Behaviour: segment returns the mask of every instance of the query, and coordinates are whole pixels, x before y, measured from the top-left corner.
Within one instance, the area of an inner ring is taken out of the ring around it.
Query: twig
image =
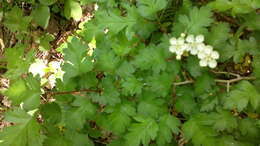
[[[173,60],[177,57],[174,56],[173,56],[166,58],[165,61],[169,61],[168,62]]]
[[[253,77],[236,77],[238,78],[228,80],[224,80],[216,79],[215,82],[226,83],[227,85],[227,92],[231,91],[230,90],[230,84],[236,82],[243,80],[254,80],[257,78]]]
[[[216,79],[215,78],[215,82],[226,83],[231,83],[236,82],[242,80],[254,80],[257,78],[253,77],[236,77],[238,78],[228,80]]]
[[[231,75],[237,77],[237,78],[241,76],[238,74],[233,73],[229,72],[219,71],[217,71],[212,70],[210,71],[216,74],[220,74]]]
[[[186,81],[174,83],[174,86],[176,86],[188,84],[194,83],[194,81],[192,80],[186,80]]]
[[[72,91],[68,91],[54,92],[49,91],[51,92],[47,92],[47,94],[56,95],[60,95],[71,94],[75,94],[73,95],[78,94],[79,94],[83,92],[94,92],[99,93],[102,91],[100,90],[96,90],[88,89],[84,89],[82,90]]]
[[[216,17],[217,15],[219,19],[220,17],[220,19],[232,24],[236,26],[239,26],[238,22],[233,18],[222,14],[220,13],[215,13]]]
[[[242,77],[240,76],[234,79],[227,80],[219,79],[215,79],[215,82],[224,83],[227,85],[227,92],[231,91],[230,90],[230,84],[236,82],[243,80],[254,80],[257,78],[255,77]],[[174,83],[174,86],[176,86],[188,84],[194,83],[194,81],[192,80],[186,80],[186,81]]]
[[[189,141],[185,140],[183,132],[181,130],[179,137],[180,135],[180,139],[178,141],[178,146],[183,146]]]
[[[5,45],[2,39],[0,37],[0,47],[1,45],[0,49],[0,53],[2,53],[4,51]]]

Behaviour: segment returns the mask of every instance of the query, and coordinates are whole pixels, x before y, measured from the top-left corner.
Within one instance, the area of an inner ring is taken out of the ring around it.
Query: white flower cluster
[[[209,66],[211,68],[215,68],[217,65],[217,61],[216,61],[219,57],[219,53],[216,51],[214,51],[212,46],[204,44],[204,36],[202,35],[193,36],[195,35],[189,35],[185,38],[186,35],[183,32],[179,38],[172,37],[170,40],[170,46],[169,48],[170,52],[175,53],[176,55],[176,59],[179,60],[181,59],[182,55],[186,52],[188,52],[193,55],[196,55],[200,60],[199,64],[203,67]]]
[[[61,66],[62,62],[54,61],[49,62],[47,66],[43,60],[37,59],[36,58],[36,62],[30,65],[29,70],[33,75],[34,76],[39,75],[41,78],[41,85],[45,85],[46,83],[46,87],[51,89],[52,88],[54,87],[56,83],[56,79],[63,79],[64,71],[61,70]]]

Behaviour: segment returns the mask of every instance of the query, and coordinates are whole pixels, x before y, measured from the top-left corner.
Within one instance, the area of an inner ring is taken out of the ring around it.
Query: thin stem
[[[229,72],[219,71],[217,71],[212,70],[210,71],[216,74],[220,74],[231,75],[237,77],[237,78],[241,76],[238,74],[233,73]]]
[[[227,92],[231,91],[230,90],[230,84],[236,82],[243,80],[254,80],[257,78],[255,77],[242,77],[240,76],[234,79],[227,80],[219,79],[215,79],[215,82],[221,83],[225,83],[227,86]],[[178,86],[188,84],[194,83],[194,81],[192,80],[186,80],[186,81],[174,83],[174,86]]]
[[[96,90],[88,89],[84,89],[82,90],[68,91],[53,92],[47,92],[47,94],[55,95],[59,95],[72,94],[79,94],[83,92],[94,92],[99,93],[102,91],[100,90]]]
[[[238,78],[228,80],[216,79],[215,78],[215,82],[226,83],[232,83],[242,80],[254,80],[257,78],[253,77],[236,77]]]
[[[186,80],[186,81],[174,83],[174,86],[176,86],[188,84],[194,83],[194,81],[192,80]]]
[[[3,52],[5,47],[5,45],[3,39],[0,38],[0,44],[1,48],[0,46],[0,52]]]

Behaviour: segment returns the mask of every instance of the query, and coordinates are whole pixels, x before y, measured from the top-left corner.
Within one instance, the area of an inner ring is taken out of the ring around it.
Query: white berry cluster
[[[217,61],[216,61],[219,57],[219,53],[216,51],[214,51],[212,46],[204,44],[204,36],[202,35],[193,36],[195,35],[189,35],[185,38],[186,35],[183,32],[179,38],[172,37],[170,40],[170,46],[169,48],[170,52],[175,53],[176,55],[176,59],[179,60],[181,59],[182,55],[186,52],[197,56],[200,60],[199,64],[203,67],[209,66],[211,68],[215,68],[217,65]]]

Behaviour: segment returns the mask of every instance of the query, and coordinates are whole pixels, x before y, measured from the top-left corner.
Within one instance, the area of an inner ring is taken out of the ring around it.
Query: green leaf
[[[230,42],[226,42],[222,44],[224,45],[220,48],[222,49],[217,48],[215,49],[219,52],[220,56],[219,60],[222,62],[226,61],[233,57],[236,53],[236,43],[233,38],[232,40],[231,38]]]
[[[151,48],[140,48],[140,50],[132,62],[132,63],[134,66],[143,70],[149,69],[152,65],[153,61],[152,63],[153,60],[151,56],[153,56],[153,55],[152,51],[153,52]]]
[[[129,125],[130,125],[131,121],[131,116],[135,115],[135,108],[131,105],[127,103],[124,103],[120,105],[116,105],[115,107],[110,107],[108,108],[112,108],[113,111],[109,111],[109,115],[105,118],[105,121],[104,126],[108,128],[110,130],[115,134],[119,136],[124,133]]]
[[[40,86],[40,81],[34,78],[30,75],[30,76],[24,79],[20,79],[12,83],[6,93],[6,96],[11,100],[14,105],[18,105],[21,103],[23,103],[23,108],[27,110],[31,110],[37,108],[40,104],[40,97],[41,93]]]
[[[87,55],[86,50],[87,52],[87,45],[83,44],[83,42],[79,39],[75,37],[74,36],[70,43],[68,43],[68,48],[64,49],[64,53],[65,57],[64,56],[65,63],[63,67],[63,69],[65,72],[64,77],[64,81],[70,80],[69,79],[83,74],[88,72],[92,70],[93,66],[93,64],[90,57],[86,56]]]
[[[220,139],[219,137],[218,145],[219,143],[219,146],[224,146],[237,145],[241,145],[241,143],[237,142],[239,141],[234,140],[234,137],[229,135],[222,135]]]
[[[187,121],[183,124],[182,129],[186,140],[189,140],[195,135],[196,131],[199,131],[199,127],[195,121],[194,120],[191,120]]]
[[[65,119],[64,118],[66,126],[67,127],[71,129],[75,129],[74,130],[83,128],[84,124],[86,123],[86,119],[90,119],[95,115],[96,111],[96,106],[92,104],[90,100],[84,97],[80,96],[76,97],[76,98],[72,104],[74,106],[67,109],[66,108]]]
[[[53,35],[46,33],[48,34],[46,34],[41,37],[40,38],[40,42],[39,46],[40,44],[39,49],[42,51],[46,51],[50,50],[52,46],[51,46],[50,42],[54,40],[55,39]]]
[[[210,33],[206,36],[207,40],[207,43],[213,46],[215,48],[213,49],[221,50],[223,49],[219,47],[222,47],[225,43],[225,41],[229,38],[229,34],[230,28],[228,23],[218,23],[214,25],[211,28],[211,29]],[[222,52],[224,53],[225,49],[224,51],[224,48]]]
[[[143,146],[148,146],[148,145],[150,141],[155,139],[157,135],[159,128],[157,124],[153,119],[147,118],[141,118],[139,117],[134,119],[139,123],[134,123],[130,125],[129,130],[125,137],[126,141],[125,145],[128,146],[138,146],[141,144],[145,145]]]
[[[79,84],[82,89],[88,89],[94,87],[94,88],[97,87],[98,81],[97,76],[96,78],[97,74],[93,72],[88,72],[88,73],[81,75],[79,80]]]
[[[259,129],[260,127],[260,120],[257,120],[256,123],[256,125]]]
[[[44,122],[46,122],[48,124],[56,124],[60,122],[62,117],[60,116],[62,115],[60,107],[57,103],[53,102],[51,103],[45,104],[41,106],[40,111],[41,114],[44,120]]]
[[[260,30],[260,16],[256,13],[249,13],[249,14],[244,16],[245,22],[245,24],[243,25],[245,25],[251,30]]]
[[[218,23],[214,25],[213,25],[210,30],[212,30],[206,36],[206,42],[214,47],[215,51],[216,49],[220,54],[220,61],[224,61],[230,58],[233,54],[234,48],[227,43],[227,41],[231,35],[229,34],[230,28],[228,24],[226,23]]]
[[[22,9],[21,9],[16,6],[12,8],[12,10],[7,13],[5,17],[4,24],[5,26],[13,32],[17,32],[15,31],[21,32],[23,33],[27,31],[28,26],[31,21],[31,17],[29,16],[24,16],[23,13]],[[20,23],[17,23],[18,22]]]
[[[159,128],[158,135],[156,139],[156,144],[157,142],[158,146],[164,146],[167,144],[165,143],[170,143],[172,139],[173,138],[172,133],[177,134],[179,133],[179,127],[181,123],[180,122],[177,118],[171,115],[167,114],[162,116],[161,117],[159,121]]]
[[[156,118],[161,117],[159,116],[167,112],[167,108],[165,106],[164,100],[155,98],[151,96],[148,95],[153,93],[148,93],[150,94],[145,94],[141,95],[144,96],[141,98],[143,98],[139,103],[137,107],[138,114],[142,115],[146,117],[151,117]]]
[[[140,15],[138,12],[138,8],[134,7],[126,7],[127,11],[128,9],[128,14],[131,19],[135,19],[136,20],[136,24],[132,27],[128,27],[126,30],[126,34],[128,39],[129,39],[130,41],[133,36],[134,32],[136,32],[140,37],[141,38],[146,39],[150,36],[152,32],[156,31],[156,30],[158,26],[154,23],[152,21],[148,21],[141,16]]]
[[[72,145],[70,146],[94,146],[93,142],[89,139],[87,134],[82,134],[76,131],[68,130],[67,130],[65,134],[65,137],[72,142]],[[62,146],[64,145],[59,145]]]
[[[199,66],[199,61],[196,57],[192,56],[189,56],[187,59],[187,63],[185,67],[186,67],[186,68],[193,77],[196,77],[201,76],[204,70],[203,68]]]
[[[209,74],[205,73],[203,75],[197,78],[195,83],[194,85],[195,93],[199,95],[204,94],[202,93],[209,92],[211,89],[213,84],[214,85],[215,83],[213,77],[212,78]]]
[[[131,95],[133,96],[135,94],[140,94],[142,91],[143,83],[139,80],[132,76],[133,77],[129,77],[122,81],[123,93],[123,94],[127,95]]]
[[[247,53],[252,55],[259,54],[257,50],[257,42],[255,38],[251,37],[247,40],[242,40],[240,38],[237,42],[237,46],[235,51],[232,53],[234,54],[233,57],[234,62],[237,63],[242,62],[243,60],[244,55]]]
[[[200,111],[204,112],[207,111],[205,112],[213,111],[215,107],[219,104],[219,101],[217,96],[210,96],[205,99],[203,99],[200,109]]]
[[[189,114],[196,113],[198,110],[198,106],[195,101],[195,94],[193,90],[194,90],[192,86],[177,86],[176,89],[176,95],[177,99],[175,103],[175,107],[178,112],[182,112],[180,113],[191,115]]]
[[[5,73],[5,77],[9,78],[11,80],[16,80],[22,77],[21,76],[21,75],[28,72],[28,69],[30,65],[34,60],[35,56],[33,51],[31,51],[26,54],[24,54],[24,50],[26,46],[19,44],[18,43],[15,47],[11,48],[6,48],[5,51],[5,55],[7,63],[7,72]]]
[[[165,8],[167,5],[167,1],[165,0],[140,0],[137,2],[138,12],[144,17],[149,19],[153,19],[152,20],[156,18],[156,13],[161,10]]]
[[[211,2],[207,5],[210,7],[215,10],[221,11],[225,11],[232,8],[232,2],[228,0],[216,0]]]
[[[258,129],[256,126],[256,120],[248,118],[243,119],[239,120],[239,129],[241,133],[243,136],[247,136],[256,138],[258,137],[259,139],[260,135],[259,133],[260,133],[259,127]]]
[[[119,67],[117,68],[116,73],[117,74],[122,77],[128,77],[132,75],[132,73],[136,72],[135,71],[135,67],[134,69],[133,65],[126,61],[122,62],[124,63],[121,63]]]
[[[253,68],[253,73],[255,77],[259,78],[260,76],[260,68],[257,66],[260,66],[260,55],[256,55],[254,56],[253,57],[253,64],[252,62]]]
[[[15,125],[5,128],[0,134],[0,136],[1,146],[42,146],[42,143],[45,137],[41,133],[41,128],[37,121],[35,120],[34,116],[32,116],[28,114],[24,111],[20,109],[17,108],[12,111],[6,112],[5,115],[5,120],[11,122],[13,122]]]
[[[72,145],[71,141],[70,141],[66,139],[62,136],[58,136],[54,137],[48,137],[44,142],[44,146],[70,146]]]
[[[237,125],[237,120],[230,112],[226,111],[222,111],[218,113],[214,113],[213,116],[215,120],[214,119],[214,123],[213,128],[217,130],[218,131],[228,130],[230,132],[236,128],[237,128],[238,124]]]
[[[32,13],[33,19],[36,23],[45,29],[46,29],[49,23],[50,17],[50,10],[48,6],[42,5],[38,5],[33,11]]]
[[[160,71],[165,70],[167,65],[164,57],[163,50],[160,49],[162,48],[158,48],[153,44],[145,48],[141,47],[139,48],[140,50],[137,55],[136,55],[134,60],[132,62],[134,66],[141,69],[142,70],[146,70],[152,68],[155,73],[159,73]],[[152,56],[154,57],[151,57]]]
[[[229,96],[224,99],[224,107],[227,109],[232,109],[236,108],[239,112],[243,110],[243,109],[247,107],[249,100],[248,102],[248,97],[247,99],[245,94],[248,94],[243,92],[244,91],[234,90],[233,90],[229,95]]]
[[[260,8],[260,3],[255,1],[256,0],[233,0],[232,3],[232,13],[233,15],[238,14],[243,14],[251,12],[258,8]]]
[[[54,4],[57,0],[39,0],[41,4],[46,5],[50,5]]]
[[[154,45],[151,46],[152,50],[151,55],[152,55],[154,56],[150,58],[154,59],[152,61],[152,69],[154,73],[158,73],[162,71],[166,70],[167,66],[167,62],[165,61],[166,59],[164,52],[165,52],[165,48],[158,46],[152,46]]]
[[[114,34],[114,35],[118,33],[124,29],[124,28],[129,29],[131,29],[136,23],[136,18],[128,15],[125,17],[124,17],[112,12],[113,11],[106,12],[108,11],[98,11],[97,16],[98,21],[98,25],[104,30],[106,28],[108,28],[109,32],[108,33]]]
[[[112,142],[107,145],[108,146],[117,146],[122,145],[123,142],[124,144],[124,139],[120,138],[120,139],[113,140]]]
[[[209,7],[210,7],[216,10],[221,11],[226,11],[230,9],[231,9],[232,15],[243,14],[251,12],[260,7],[260,2],[257,0],[231,0],[233,1],[225,0],[217,0],[210,3],[209,2]]]
[[[239,112],[246,108],[248,105],[249,102],[250,104],[253,108],[255,110],[259,107],[260,101],[260,95],[255,88],[250,82],[246,81],[242,81],[238,84],[237,84],[236,88],[230,92],[226,98],[224,100],[224,107],[227,109],[232,109],[236,108]]]
[[[91,3],[92,2],[96,2],[96,0],[80,0],[81,5],[85,5]]]
[[[170,90],[172,86],[173,80],[173,76],[169,74],[165,73],[161,73],[163,74],[156,74],[151,77],[148,78],[148,85],[151,86],[151,91],[152,91],[157,95],[162,97],[166,97],[169,93]]]
[[[200,125],[200,123],[197,118],[192,118],[183,124],[183,127],[182,127],[185,139],[188,140],[192,139],[192,143],[195,145],[198,145],[209,146],[217,142],[217,138],[214,137],[218,134],[210,127],[206,126],[204,126]]]
[[[138,39],[137,38],[133,38],[130,40],[128,40],[128,39],[124,33],[120,33],[116,36],[118,37],[112,37],[111,40],[111,47],[112,47],[114,52],[119,56],[125,56],[131,52],[135,47],[138,43]]]
[[[114,81],[113,77],[109,76],[106,77],[106,78],[102,80],[102,85],[103,91],[101,95],[96,94],[96,93],[91,95],[92,100],[97,102],[101,104],[115,105],[116,104],[121,102],[120,95],[120,94],[114,84],[115,84]]]
[[[96,68],[102,71],[113,72],[115,71],[119,63],[119,59],[112,50],[111,50],[107,48],[99,48],[95,49],[96,58],[97,58],[96,64]]]
[[[204,34],[207,32],[207,28],[205,27],[211,26],[209,25],[213,22],[212,15],[211,11],[209,7],[199,7],[201,8],[194,7],[193,9],[189,11],[189,15],[181,15],[178,17],[178,21],[176,25],[176,27],[180,28],[184,28],[186,29],[181,32],[186,32],[189,34]],[[173,29],[174,31],[174,28]]]
[[[68,19],[72,18],[76,21],[79,21],[81,19],[82,15],[82,9],[80,5],[77,1],[73,0],[65,0],[64,7],[64,13],[66,18]]]
[[[175,105],[178,112],[181,112],[185,114],[191,114],[197,111],[198,110],[197,107],[198,109],[196,102],[195,104],[195,99],[194,101],[193,97],[185,96],[180,96],[182,97],[178,97]]]
[[[98,26],[97,22],[95,21],[94,20],[96,19],[93,20],[90,22],[84,24],[84,28],[78,33],[87,41],[91,41],[93,38],[97,39],[101,39],[102,37],[103,34],[104,36],[104,30]]]

